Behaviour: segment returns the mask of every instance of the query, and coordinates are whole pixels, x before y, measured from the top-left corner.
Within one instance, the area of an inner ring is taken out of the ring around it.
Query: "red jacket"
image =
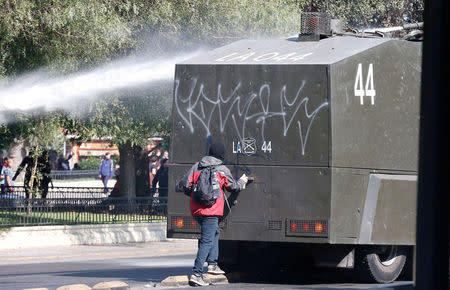
[[[232,176],[230,170],[225,166],[221,160],[211,156],[205,156],[198,162],[192,166],[177,186],[178,191],[184,191],[190,195],[190,208],[192,216],[223,216],[224,206],[224,196],[223,189],[236,192],[242,190],[245,184],[245,182],[240,179],[236,181]],[[200,175],[201,167],[214,166],[217,172],[217,176],[221,186],[220,196],[213,205],[209,207],[198,203],[193,200],[191,187],[197,182]]]

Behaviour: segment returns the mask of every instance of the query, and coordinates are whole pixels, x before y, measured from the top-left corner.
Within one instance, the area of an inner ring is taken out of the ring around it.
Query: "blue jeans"
[[[104,187],[104,193],[107,193],[108,191],[107,187],[108,181],[109,180],[111,176],[106,176],[102,175],[102,179],[101,177]]]
[[[194,275],[201,275],[203,272],[203,266],[206,261],[209,265],[213,265],[217,264],[218,257],[219,251],[218,245],[220,233],[218,222],[218,217],[212,216],[197,216],[193,218],[200,224],[201,230],[201,237],[198,242],[198,250],[193,269],[192,271]]]

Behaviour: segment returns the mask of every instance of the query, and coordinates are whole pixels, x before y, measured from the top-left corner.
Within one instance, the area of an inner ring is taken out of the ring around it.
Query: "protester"
[[[168,196],[168,166],[169,164],[168,159],[163,158],[159,169],[156,173],[156,174],[152,182],[152,187],[154,190],[158,184],[158,197],[162,197],[164,198]]]
[[[24,188],[26,194],[26,198],[31,198],[31,194],[30,190],[31,186],[31,178],[34,165],[34,154],[35,148],[31,148],[29,154],[24,158],[23,159],[18,168],[12,180],[15,181],[18,176],[25,167]],[[36,177],[33,182],[33,187],[35,187],[37,183]]]
[[[201,228],[201,236],[199,240],[197,255],[189,282],[192,286],[204,286],[208,285],[203,278],[203,265],[205,261],[209,264],[207,272],[211,274],[224,274],[217,263],[219,251],[218,245],[219,241],[220,229],[218,224],[219,218],[223,216],[224,208],[224,197],[223,188],[232,191],[237,192],[243,189],[248,181],[248,178],[244,173],[239,180],[235,181],[232,176],[230,171],[223,163],[225,156],[225,146],[221,143],[212,143],[210,146],[208,156],[204,156],[199,162],[195,163],[178,184],[176,190],[183,191],[190,196],[190,209],[192,215]],[[216,179],[220,184],[219,195],[213,204],[209,206],[198,203],[194,200],[194,194],[193,187],[199,182],[202,171],[210,169]]]
[[[50,182],[53,189],[53,184],[51,176],[51,165],[49,157],[49,152],[46,150],[44,150],[38,160],[38,165],[37,169],[40,175],[39,190],[41,193],[41,197],[45,199],[47,196]]]
[[[1,194],[5,194],[12,193],[14,190],[14,181],[13,179],[14,173],[12,169],[13,165],[13,159],[11,158],[7,158],[6,164],[2,169],[1,174],[4,178],[0,181],[1,185]]]
[[[109,152],[105,154],[105,158],[102,161],[99,168],[98,177],[102,180],[104,187],[104,193],[107,194],[108,192],[107,184],[109,179],[114,175],[114,166],[113,161]]]

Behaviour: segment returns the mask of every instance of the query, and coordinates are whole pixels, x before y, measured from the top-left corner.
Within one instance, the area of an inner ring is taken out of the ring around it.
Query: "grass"
[[[87,224],[100,224],[142,222],[142,223],[151,222],[165,221],[168,219],[164,216],[160,216],[151,214],[121,214],[119,213],[115,214],[108,212],[101,213],[83,212],[33,212],[29,215],[24,212],[2,211],[0,214],[0,229],[15,226],[50,225],[64,225]]]

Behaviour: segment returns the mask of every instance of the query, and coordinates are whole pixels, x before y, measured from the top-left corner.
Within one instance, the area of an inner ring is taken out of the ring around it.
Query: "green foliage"
[[[23,141],[27,144],[34,146],[38,145],[45,148],[50,148],[61,145],[64,141],[65,138],[61,129],[61,121],[65,118],[65,114],[61,112],[7,112],[7,119],[14,120],[14,121],[0,125],[0,147],[6,147],[14,141]]]
[[[341,19],[351,27],[374,27],[396,26],[402,24],[402,12],[408,10],[412,12],[414,21],[422,21],[422,15],[424,7],[424,0],[361,0],[357,1],[347,0],[313,0],[303,7],[304,10],[313,11],[321,11],[330,13],[331,17]]]
[[[101,157],[94,156],[90,156],[85,158],[80,158],[78,164],[80,170],[97,170],[99,167],[101,160],[102,160]]]
[[[151,2],[142,0],[134,2],[138,8],[139,20],[137,25],[142,31],[138,32],[139,36],[143,33],[153,36],[143,44],[151,46],[152,50],[162,51],[169,47],[176,48],[197,46],[201,44],[209,46],[215,46],[246,37],[271,36],[283,35],[295,33],[299,30],[301,4],[306,1],[282,0],[263,1],[255,0],[231,0],[227,1],[215,0],[176,0],[172,1],[158,0]]]
[[[113,96],[99,99],[85,106],[78,117],[82,120],[86,127],[90,128],[91,136],[104,137],[111,137],[111,142],[119,146],[129,143],[133,146],[138,145],[143,147],[146,146],[148,138],[155,135],[161,135],[169,131],[169,121],[171,105],[171,96],[169,88],[165,85],[161,85],[156,88],[150,88],[123,92],[120,96]]]
[[[98,170],[102,160],[102,157],[94,156],[90,156],[86,157],[83,157],[79,159],[78,165],[81,171],[82,170]],[[112,155],[111,158],[113,160],[114,164],[119,164],[119,157],[115,155]]]
[[[44,66],[49,66],[58,72],[73,71],[85,66],[94,65],[108,60],[119,53],[133,45],[134,40],[130,37],[131,33],[127,21],[120,16],[115,9],[117,5],[112,1],[101,1],[79,0],[75,1],[63,0],[48,1],[40,0],[5,0],[0,11],[0,74],[12,75]]]

